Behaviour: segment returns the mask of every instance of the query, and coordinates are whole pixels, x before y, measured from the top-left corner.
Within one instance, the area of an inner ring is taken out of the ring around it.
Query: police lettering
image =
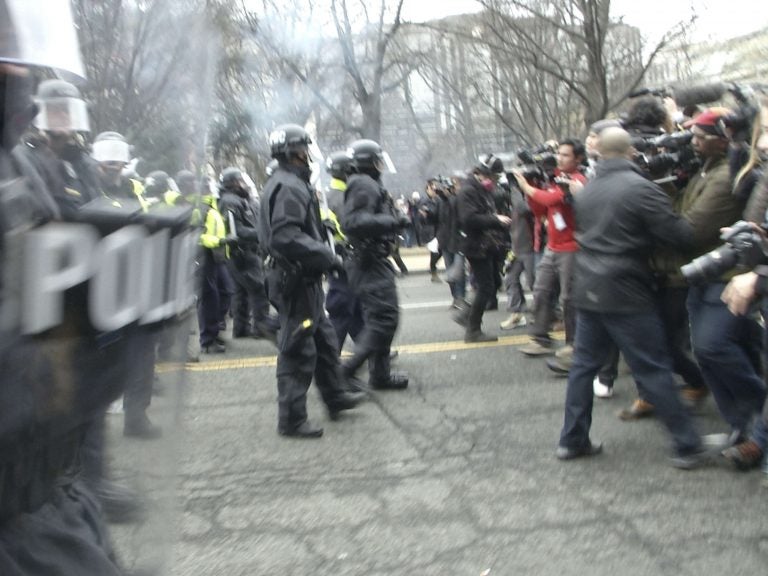
[[[126,226],[102,238],[94,227],[86,224],[52,223],[25,233],[22,240],[23,258],[18,324],[24,334],[37,334],[62,323],[65,291],[88,282],[88,319],[97,330],[112,331],[133,323],[148,324],[168,319],[188,309],[194,302],[193,267],[196,254],[196,236],[189,232],[172,236],[168,229],[151,234],[141,225]]]

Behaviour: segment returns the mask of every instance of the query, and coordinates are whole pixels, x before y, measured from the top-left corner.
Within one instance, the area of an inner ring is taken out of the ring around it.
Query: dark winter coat
[[[674,213],[669,198],[661,188],[646,178],[635,164],[627,159],[605,159],[598,164],[596,175],[574,199],[576,222],[576,238],[579,247],[576,256],[573,302],[577,308],[598,312],[613,313],[637,313],[656,307],[656,282],[650,263],[650,257],[657,243],[684,248],[692,245],[694,240],[693,228],[687,220]]]
[[[466,257],[479,258],[497,257],[504,248],[499,242],[500,233],[506,230],[505,226],[498,220],[495,210],[493,194],[483,188],[476,178],[471,177],[464,180],[457,196],[458,218],[462,237],[461,248]]]

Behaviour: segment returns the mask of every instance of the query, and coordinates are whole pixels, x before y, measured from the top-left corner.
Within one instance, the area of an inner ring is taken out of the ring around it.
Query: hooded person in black
[[[457,199],[459,225],[463,235],[462,251],[470,263],[477,287],[475,297],[470,308],[455,313],[454,320],[466,328],[465,342],[489,342],[499,340],[496,336],[489,335],[481,331],[483,315],[489,303],[496,297],[495,260],[500,251],[504,250],[503,235],[511,224],[511,219],[507,216],[497,214],[494,202],[494,193],[498,180],[504,169],[502,161],[492,154],[486,154],[480,161],[473,171],[472,175],[463,181]]]

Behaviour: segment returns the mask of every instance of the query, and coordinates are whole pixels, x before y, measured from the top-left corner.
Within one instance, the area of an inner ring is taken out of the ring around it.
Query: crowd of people
[[[123,396],[123,436],[157,440],[164,431],[149,419],[157,359],[174,359],[172,332],[183,329],[186,360],[226,352],[228,322],[233,338],[265,338],[277,347],[277,434],[294,439],[321,438],[324,430],[309,420],[306,393],[314,380],[332,421],[354,408],[374,390],[406,391],[410,378],[392,369],[392,342],[401,319],[393,260],[407,274],[397,249],[403,243],[430,244],[432,280],[438,282],[437,260],[444,258],[454,320],[462,326],[467,344],[497,341],[483,326],[484,311],[497,308],[499,291],[506,290],[508,315],[500,329],[528,328],[532,341],[519,350],[528,357],[546,357],[549,369],[569,377],[557,459],[564,460],[599,455],[603,445],[590,436],[594,398],[610,398],[622,355],[636,384],[638,397],[621,415],[628,420],[655,415],[670,433],[673,466],[689,470],[719,457],[742,471],[767,465],[768,431],[761,302],[768,291],[766,244],[768,108],[730,109],[717,106],[678,116],[671,102],[652,97],[635,102],[627,116],[593,123],[585,143],[574,137],[548,143],[522,167],[506,167],[498,154],[484,154],[468,172],[429,180],[424,194],[396,201],[384,186],[384,175],[394,170],[388,154],[374,140],[356,140],[326,159],[330,187],[320,190],[313,175],[319,160],[310,134],[299,124],[283,124],[270,133],[268,178],[260,193],[243,169],[229,166],[215,178],[190,172],[135,174],[130,143],[118,130],[102,131],[91,140],[87,104],[74,84],[57,77],[33,84],[29,73],[42,67],[83,75],[69,9],[54,23],[15,0],[1,5],[45,33],[34,40],[10,20],[0,23],[0,138],[0,231],[2,235],[2,416],[0,420],[0,572],[14,574],[125,574],[111,547],[106,521],[131,521],[139,506],[136,495],[111,481],[106,458],[105,419],[110,403]],[[723,419],[724,434],[701,436],[692,408],[711,395]],[[661,141],[671,134],[691,150],[690,156]],[[349,335],[353,353],[342,360],[340,350]],[[566,336],[563,346],[552,336],[559,322]]]
[[[758,305],[763,288],[762,268],[740,276],[737,264],[762,265],[767,183],[762,171],[768,150],[768,116],[753,105],[748,128],[737,133],[745,111],[720,107],[695,110],[688,117],[677,111],[672,100],[650,97],[635,101],[626,117],[597,121],[583,144],[575,138],[549,144],[535,171],[523,166],[505,170],[500,158],[485,155],[457,187],[443,187],[438,197],[436,230],[452,231],[457,244],[441,238],[440,246],[448,247],[447,268],[456,257],[466,258],[468,275],[446,272],[457,309],[453,319],[465,328],[465,342],[492,341],[497,337],[481,330],[483,311],[494,306],[495,294],[505,286],[509,316],[499,325],[503,331],[527,326],[532,341],[519,349],[526,357],[545,357],[549,369],[568,378],[565,418],[557,458],[568,459],[600,453],[601,444],[589,438],[593,398],[611,398],[622,355],[637,386],[638,398],[618,415],[626,421],[656,415],[672,436],[672,465],[688,469],[720,457],[741,470],[760,466],[766,452],[764,356],[764,337]],[[711,394],[725,423],[724,434],[699,436],[691,410]],[[720,249],[722,233],[741,219],[751,223],[749,242]],[[690,154],[660,145],[647,151],[648,142],[660,142],[669,134],[677,142],[685,142]],[[474,287],[474,297],[468,305],[459,289],[467,283]],[[756,257],[746,264],[738,253],[746,244]],[[559,346],[550,333],[556,328],[564,329],[565,343]],[[524,272],[532,297],[527,299],[520,280]],[[695,273],[684,274],[684,265],[692,260]],[[733,256],[728,265],[721,264],[725,254]]]

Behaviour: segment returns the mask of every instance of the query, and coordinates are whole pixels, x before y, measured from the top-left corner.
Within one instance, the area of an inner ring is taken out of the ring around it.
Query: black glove
[[[406,228],[411,225],[411,222],[409,217],[403,214],[397,216],[396,230],[397,229],[402,229]]]
[[[331,219],[327,218],[322,221],[322,223],[323,227],[328,230],[330,230],[333,234],[337,234],[337,230],[335,222]]]
[[[238,240],[236,236],[232,235],[228,235],[225,237],[220,239],[219,241],[219,245],[223,247],[224,246],[229,246],[234,245],[238,243]]]

